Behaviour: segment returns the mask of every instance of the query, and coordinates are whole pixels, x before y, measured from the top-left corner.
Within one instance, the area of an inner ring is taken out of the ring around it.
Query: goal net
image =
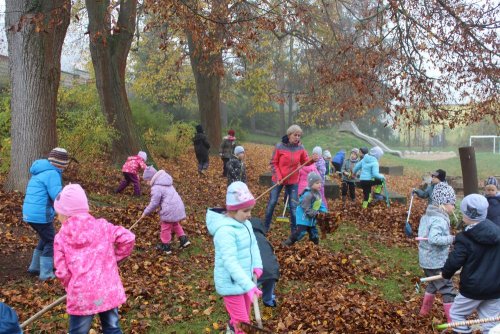
[[[476,151],[488,152],[492,152],[494,154],[500,154],[500,136],[490,135],[479,135],[475,136],[469,136],[469,146],[473,146]]]

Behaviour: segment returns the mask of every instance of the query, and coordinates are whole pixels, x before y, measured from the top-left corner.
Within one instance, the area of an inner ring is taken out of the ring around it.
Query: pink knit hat
[[[247,208],[255,205],[256,201],[251,193],[248,188],[246,184],[240,181],[235,181],[228,186],[226,197],[226,210],[231,211],[235,211]]]
[[[78,184],[69,184],[63,188],[57,197],[54,203],[54,207],[57,213],[70,217],[76,215],[76,214],[87,213],[89,212],[89,207],[87,197],[82,187]]]

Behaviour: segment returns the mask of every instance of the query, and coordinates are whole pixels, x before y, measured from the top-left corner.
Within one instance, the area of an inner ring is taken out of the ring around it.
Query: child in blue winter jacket
[[[223,296],[226,308],[230,316],[230,323],[235,329],[235,334],[243,334],[244,332],[237,328],[240,322],[250,323],[250,309],[254,296],[261,296],[262,292],[257,287],[252,278],[255,274],[257,279],[263,274],[263,266],[258,245],[250,223],[251,211],[255,204],[255,199],[244,182],[237,181],[228,186],[226,197],[226,212],[210,208],[207,212],[206,219],[208,231],[212,235],[215,248],[215,260],[214,277],[216,292]]]
[[[484,190],[484,194],[489,204],[487,215],[487,219],[491,221],[500,226],[500,197],[499,184],[497,180],[494,176],[490,176],[485,182]]]
[[[454,241],[454,237],[450,233],[450,224],[449,215],[454,209],[456,198],[453,188],[446,183],[442,182],[436,184],[432,193],[431,204],[428,206],[424,215],[421,219],[418,231],[418,237],[424,239],[419,242],[419,264],[423,269],[426,277],[439,275],[447,259],[450,247]],[[420,311],[420,315],[425,316],[430,312],[435,296],[438,292],[442,295],[444,311],[448,322],[450,322],[450,309],[456,294],[452,281],[449,279],[439,279],[441,280],[432,281],[427,285],[422,305]]]
[[[380,147],[376,146],[370,149],[368,154],[364,155],[363,159],[358,162],[355,166],[353,170],[353,174],[358,174],[356,173],[361,172],[359,184],[363,191],[363,201],[362,206],[365,210],[372,199],[371,193],[371,189],[375,184],[375,188],[374,192],[376,196],[382,192],[382,185],[385,180],[385,176],[379,173],[379,161],[383,154],[383,151]]]
[[[53,204],[56,198],[62,189],[62,173],[69,163],[69,159],[67,151],[62,148],[54,148],[49,154],[48,159],[41,159],[34,161],[30,169],[31,177],[28,183],[22,209],[23,217],[23,221],[27,223],[35,230],[39,237],[38,244],[33,253],[31,263],[28,270],[29,273],[39,275],[39,279],[43,281],[48,279],[55,278],[53,270],[54,243],[55,231],[53,223],[55,215]]]
[[[290,236],[288,239],[283,242],[283,245],[289,246],[302,239],[307,232],[309,235],[309,240],[316,244],[319,244],[319,236],[316,224],[316,217],[321,212],[327,212],[326,208],[323,203],[320,192],[321,186],[321,178],[316,172],[310,172],[308,175],[308,186],[301,195],[299,205],[296,210],[297,228]]]
[[[478,194],[470,194],[462,200],[460,208],[462,213],[463,221],[466,226],[463,232],[459,233],[456,238],[453,251],[449,255],[440,275],[446,279],[450,279],[461,267],[459,293],[454,300],[450,313],[452,322],[463,322],[476,310],[480,319],[500,316],[500,227],[486,218],[487,214],[488,203],[484,197]],[[464,326],[454,328],[454,333],[472,333],[471,328]],[[491,322],[482,325],[483,333],[491,333],[495,323]]]

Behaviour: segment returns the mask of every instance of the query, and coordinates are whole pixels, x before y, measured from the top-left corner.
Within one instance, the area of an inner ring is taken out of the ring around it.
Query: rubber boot
[[[180,248],[184,248],[188,247],[191,243],[188,239],[186,235],[179,237],[180,244]]]
[[[55,276],[53,270],[53,257],[47,257],[41,256],[40,259],[40,272],[39,279],[43,281],[55,278]]]
[[[371,203],[371,202],[373,199],[372,193],[370,193],[369,196],[368,201],[366,202],[370,203]]]
[[[363,201],[362,206],[363,209],[367,209],[368,207],[369,201]]]
[[[376,185],[374,188],[374,193],[376,194],[380,194],[382,191],[382,187],[383,187],[381,183],[380,185]]]
[[[425,292],[424,297],[420,311],[419,315],[424,316],[428,315],[432,307],[434,300],[435,296],[436,295]]]
[[[31,263],[28,269],[28,273],[39,276],[40,270],[40,262],[41,250],[35,249],[33,252]]]
[[[451,323],[452,321],[450,314],[450,310],[453,304],[454,303],[443,303],[443,307],[446,318],[448,323]]]

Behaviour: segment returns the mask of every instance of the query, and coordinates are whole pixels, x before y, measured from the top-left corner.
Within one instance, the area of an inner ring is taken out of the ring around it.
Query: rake
[[[410,217],[411,213],[412,206],[414,195],[412,192],[408,213],[405,225],[404,231],[407,237],[412,237],[413,233],[412,228],[409,222]]]
[[[290,196],[286,196],[286,199],[284,209],[282,214],[283,215],[276,218],[276,222],[284,223],[288,223],[289,222],[289,218],[285,216],[286,208],[287,210],[288,203]]]
[[[441,274],[437,275],[420,278],[420,281],[421,283],[434,281],[437,280],[443,279],[442,275]],[[418,294],[420,291],[420,285],[417,281],[415,284],[415,289]],[[461,273],[461,270],[460,270],[454,273],[456,274],[453,275],[457,275]]]
[[[253,300],[253,305],[254,309],[255,319],[257,323],[257,326],[247,323],[241,323],[237,324],[238,328],[243,331],[247,334],[272,334],[272,332],[266,329],[264,329],[262,321],[258,302],[258,298],[257,295],[254,295]],[[257,285],[257,278],[254,274],[253,278],[253,282]]]
[[[436,329],[440,330],[444,330],[450,328],[454,328],[462,326],[469,326],[473,325],[486,323],[491,322],[495,322],[500,321],[500,316],[495,316],[497,317],[492,317],[480,319],[461,321],[449,323],[440,324],[436,326]]]

